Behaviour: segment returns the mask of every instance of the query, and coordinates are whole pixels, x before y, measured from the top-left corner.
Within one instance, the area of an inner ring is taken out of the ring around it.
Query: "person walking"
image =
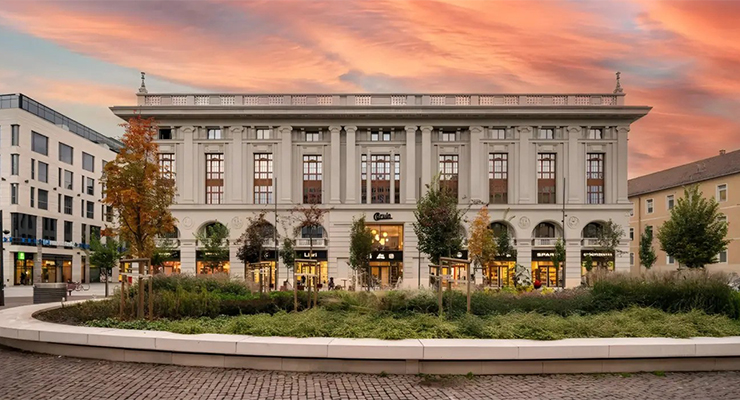
[[[330,277],[328,284],[328,290],[334,290],[335,286],[335,285],[333,277]]]

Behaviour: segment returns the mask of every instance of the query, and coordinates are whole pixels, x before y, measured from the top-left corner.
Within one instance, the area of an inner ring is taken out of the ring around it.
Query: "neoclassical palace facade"
[[[234,276],[243,276],[246,270],[236,256],[236,240],[246,227],[247,219],[264,210],[268,221],[274,221],[277,211],[279,235],[294,234],[289,218],[294,207],[317,200],[327,210],[322,229],[297,233],[299,256],[319,259],[323,277],[332,277],[339,286],[353,275],[348,265],[351,220],[364,214],[374,235],[373,274],[381,285],[409,287],[428,284],[428,259],[418,252],[413,226],[415,203],[436,174],[457,193],[461,207],[470,207],[467,217],[471,222],[481,204],[488,203],[496,230],[508,229],[517,250],[516,258],[507,257],[476,280],[495,285],[506,284],[506,266],[516,263],[532,267],[533,273],[545,285],[577,286],[581,281],[583,257],[602,258],[614,269],[629,272],[628,239],[622,244],[624,254],[604,254],[594,251],[593,231],[610,218],[628,229],[631,206],[627,190],[627,142],[630,124],[649,113],[650,107],[625,105],[621,89],[605,94],[152,94],[141,83],[136,104],[110,108],[122,120],[138,115],[156,118],[159,125],[160,163],[175,174],[177,194],[173,212],[178,221],[179,251],[174,252],[168,269],[185,273],[205,273],[195,233],[216,221],[230,228],[230,257],[221,268]],[[556,271],[550,260],[556,239],[564,238],[567,256],[564,271]],[[275,258],[274,241],[267,237],[267,261]],[[289,276],[285,268],[278,265],[280,277]]]

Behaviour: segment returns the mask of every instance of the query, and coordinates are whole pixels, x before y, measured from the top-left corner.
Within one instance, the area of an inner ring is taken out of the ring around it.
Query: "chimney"
[[[721,149],[719,152],[720,155],[725,155],[726,153],[725,149]]]

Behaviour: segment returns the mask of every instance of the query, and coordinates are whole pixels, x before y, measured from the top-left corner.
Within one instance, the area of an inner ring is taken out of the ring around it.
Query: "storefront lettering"
[[[382,213],[376,212],[373,217],[373,218],[375,221],[386,220],[390,220],[392,219],[392,215],[389,213]]]
[[[545,257],[553,257],[554,255],[554,253],[548,252],[537,252],[536,255],[536,257],[540,258]]]
[[[614,255],[610,252],[583,252],[582,256],[599,257],[611,257]]]
[[[308,259],[309,258],[316,258],[318,256],[317,253],[313,252],[304,252],[303,255],[303,257]]]
[[[369,259],[372,260],[391,260],[402,259],[402,252],[398,251],[394,252],[384,251],[386,252],[374,252],[370,254]]]

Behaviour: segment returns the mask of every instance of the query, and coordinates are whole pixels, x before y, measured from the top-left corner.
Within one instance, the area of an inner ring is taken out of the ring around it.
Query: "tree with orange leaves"
[[[497,246],[494,234],[490,226],[490,219],[487,206],[482,206],[477,215],[473,221],[470,228],[471,234],[468,244],[469,256],[477,268],[483,268],[493,261],[497,254]]]
[[[102,182],[105,189],[103,203],[112,207],[117,216],[117,228],[106,227],[106,235],[119,235],[121,240],[127,244],[129,256],[140,258],[150,258],[155,250],[155,238],[174,230],[175,221],[169,209],[174,200],[175,189],[172,171],[164,171],[160,170],[158,146],[154,141],[158,131],[156,123],[153,118],[145,119],[140,116],[131,119],[126,123],[121,125],[126,129],[122,139],[124,146],[114,160],[106,165],[103,170]]]

